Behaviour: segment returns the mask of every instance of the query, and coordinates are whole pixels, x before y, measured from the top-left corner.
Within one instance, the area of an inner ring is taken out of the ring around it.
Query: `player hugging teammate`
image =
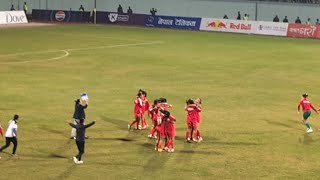
[[[145,112],[148,110],[150,105],[149,104],[146,91],[144,91],[140,89],[138,92],[138,93],[135,100],[134,101],[134,120],[129,124],[128,125],[128,130],[130,130],[133,125],[136,124],[136,129],[140,130],[142,129],[146,129],[148,126],[147,122],[144,116]]]
[[[135,118],[128,126],[129,131],[133,125],[136,124],[136,130],[144,129],[148,127],[148,125],[144,115],[147,112],[152,121],[152,126],[147,137],[156,139],[155,150],[159,152],[165,150],[168,152],[174,152],[174,141],[176,133],[175,129],[175,125],[176,119],[168,110],[173,106],[168,103],[166,98],[155,99],[152,105],[150,107],[147,97],[147,93],[140,89],[138,93],[134,102],[134,116]],[[187,104],[185,108],[187,112],[187,125],[186,140],[189,142],[201,142],[202,138],[199,129],[199,125],[201,121],[201,99],[197,98],[195,101],[190,99],[186,101]]]
[[[193,99],[188,99],[186,102],[185,112],[186,110],[187,112],[187,116],[186,121],[187,125],[186,138],[187,142],[192,142],[190,141],[198,142],[202,141],[202,138],[199,129],[199,124],[201,120],[200,111],[201,113],[201,99],[199,98],[198,97],[196,101],[191,100]]]

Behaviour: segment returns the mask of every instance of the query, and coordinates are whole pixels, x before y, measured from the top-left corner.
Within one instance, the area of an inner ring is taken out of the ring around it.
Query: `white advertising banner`
[[[28,21],[24,11],[0,11],[0,25],[11,24],[17,24],[24,23],[28,23]]]
[[[270,22],[258,21],[258,25],[256,30],[255,33],[255,34],[268,35],[283,36],[287,36],[288,27],[288,23],[276,22]]]
[[[245,33],[250,34],[254,33],[257,28],[258,24],[256,21],[252,21],[234,20],[224,19],[206,18],[202,18],[200,28],[200,30],[211,31],[224,32],[241,33]]]

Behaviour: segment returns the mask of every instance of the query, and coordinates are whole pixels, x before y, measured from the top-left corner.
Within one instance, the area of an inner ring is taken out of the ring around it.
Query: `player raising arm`
[[[297,112],[300,113],[300,106],[301,106],[304,113],[303,114],[303,122],[306,126],[307,127],[307,131],[305,132],[309,133],[312,133],[313,131],[311,126],[307,121],[311,114],[311,109],[313,109],[318,115],[318,112],[313,106],[309,100],[307,99],[308,95],[307,93],[303,94],[302,93],[302,98],[299,103],[297,108]]]

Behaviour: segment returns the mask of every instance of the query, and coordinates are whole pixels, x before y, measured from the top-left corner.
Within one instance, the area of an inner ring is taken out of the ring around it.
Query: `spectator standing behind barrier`
[[[309,17],[306,22],[307,25],[310,25],[311,23],[311,19]]]
[[[288,19],[286,15],[285,18],[283,20],[284,23],[288,23]]]
[[[127,12],[128,15],[132,15],[133,13],[133,12],[130,6],[129,5]]]
[[[301,24],[301,19],[300,21],[299,15],[295,21],[296,24]]]
[[[10,10],[11,11],[15,11],[14,5],[12,3]]]
[[[119,5],[117,10],[118,14],[123,14],[123,9],[121,5],[119,3]]]
[[[157,11],[157,9],[153,8],[151,8],[150,11],[151,15],[154,16],[156,15]]]
[[[239,10],[238,13],[238,14],[236,19],[239,20],[241,20],[241,15]]]
[[[79,11],[84,12],[85,10],[82,4],[81,6],[80,4]]]
[[[23,9],[26,15],[27,15],[28,9],[27,3],[25,2],[24,1]]]
[[[227,15],[225,15],[224,14],[223,19],[229,19]]]
[[[243,18],[244,21],[248,21],[249,19],[249,14],[245,14]]]
[[[273,22],[279,22],[279,18],[277,14],[273,19]]]
[[[319,25],[320,25],[319,19],[316,19],[316,23],[314,24]]]

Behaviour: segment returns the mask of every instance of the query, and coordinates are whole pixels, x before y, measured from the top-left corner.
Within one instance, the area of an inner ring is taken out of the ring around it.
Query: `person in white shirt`
[[[0,152],[1,152],[5,149],[10,146],[10,142],[12,142],[14,145],[12,153],[12,155],[16,155],[17,143],[18,145],[17,137],[18,133],[17,135],[18,123],[19,115],[15,114],[12,120],[9,121],[9,124],[7,130],[5,134],[6,142],[6,144],[0,148]]]

